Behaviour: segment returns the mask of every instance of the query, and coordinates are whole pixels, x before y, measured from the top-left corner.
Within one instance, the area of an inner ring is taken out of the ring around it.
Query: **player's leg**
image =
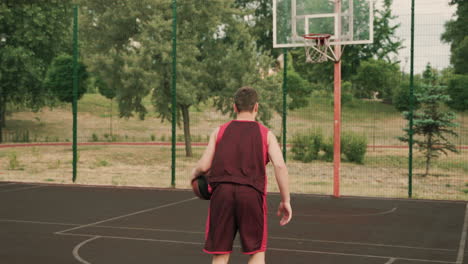
[[[221,261],[222,264],[224,259],[228,260],[229,255],[232,251],[233,243],[237,230],[234,214],[233,191],[233,186],[230,184],[219,184],[214,190],[210,202],[209,216],[208,217],[206,226],[205,243],[204,252],[208,253],[213,255],[213,263],[219,263],[217,261]]]
[[[212,264],[227,264],[229,260],[230,254],[221,254],[219,255],[213,255],[213,257]]]
[[[236,192],[236,218],[239,228],[239,232],[241,240],[243,254],[251,255],[251,260],[255,262],[248,262],[250,263],[264,263],[264,252],[266,251],[267,237],[267,214],[266,201],[264,195],[253,188],[248,186],[239,185]]]
[[[259,252],[252,255],[251,256],[249,260],[248,264],[265,264],[265,252]]]

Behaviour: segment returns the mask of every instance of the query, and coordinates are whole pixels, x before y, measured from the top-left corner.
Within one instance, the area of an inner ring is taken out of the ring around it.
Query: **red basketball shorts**
[[[243,254],[254,254],[258,252],[262,252],[266,250],[267,234],[267,212],[266,199],[265,195],[248,186],[228,183],[223,183],[215,187],[210,202],[210,206],[206,225],[205,242],[204,252],[211,254],[227,254],[232,252],[233,244],[237,231],[239,231]]]

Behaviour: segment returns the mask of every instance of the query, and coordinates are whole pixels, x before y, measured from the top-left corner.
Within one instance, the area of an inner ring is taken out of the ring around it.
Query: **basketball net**
[[[321,63],[326,61],[330,59],[331,60],[335,61],[335,58],[328,56],[329,49],[334,57],[334,54],[332,50],[330,50],[330,40],[331,34],[317,34],[311,33],[313,34],[306,34],[302,36],[303,38],[306,56],[306,63]]]

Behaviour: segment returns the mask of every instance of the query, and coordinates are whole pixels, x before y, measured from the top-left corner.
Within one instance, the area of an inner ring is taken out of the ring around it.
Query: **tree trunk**
[[[432,139],[432,135],[429,134],[428,137],[427,147],[426,160],[426,168],[425,175],[423,176],[428,176],[429,174],[430,165],[433,149]]]
[[[459,141],[459,150],[461,154],[463,149],[462,146],[462,130],[464,126],[464,112],[461,112],[461,123],[459,127],[459,135],[458,133]]]
[[[4,99],[0,97],[0,143],[3,143],[3,127],[5,126],[6,106],[5,100],[2,100]]]
[[[111,100],[110,109],[110,138],[112,142],[113,140],[113,130],[112,121],[113,105],[113,98],[109,99]]]
[[[191,106],[187,105],[181,105],[182,112],[183,118],[184,134],[185,140],[186,156],[188,157],[192,157],[191,137],[190,130],[189,108]]]

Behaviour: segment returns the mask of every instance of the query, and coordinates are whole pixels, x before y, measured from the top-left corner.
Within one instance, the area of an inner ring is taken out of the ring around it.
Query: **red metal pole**
[[[340,168],[341,158],[340,160],[341,152],[341,105],[341,60],[334,63],[334,189],[333,194],[336,198],[340,196]],[[341,52],[339,45],[335,46],[335,53],[339,59],[340,55],[339,52]]]
[[[334,187],[333,194],[336,198],[340,196],[340,175],[341,153],[341,45],[335,45],[334,49],[336,60],[334,66],[334,158]],[[341,4],[341,0],[335,0],[335,13],[340,14],[338,17],[338,32],[335,32],[338,37],[338,42],[341,35]]]

